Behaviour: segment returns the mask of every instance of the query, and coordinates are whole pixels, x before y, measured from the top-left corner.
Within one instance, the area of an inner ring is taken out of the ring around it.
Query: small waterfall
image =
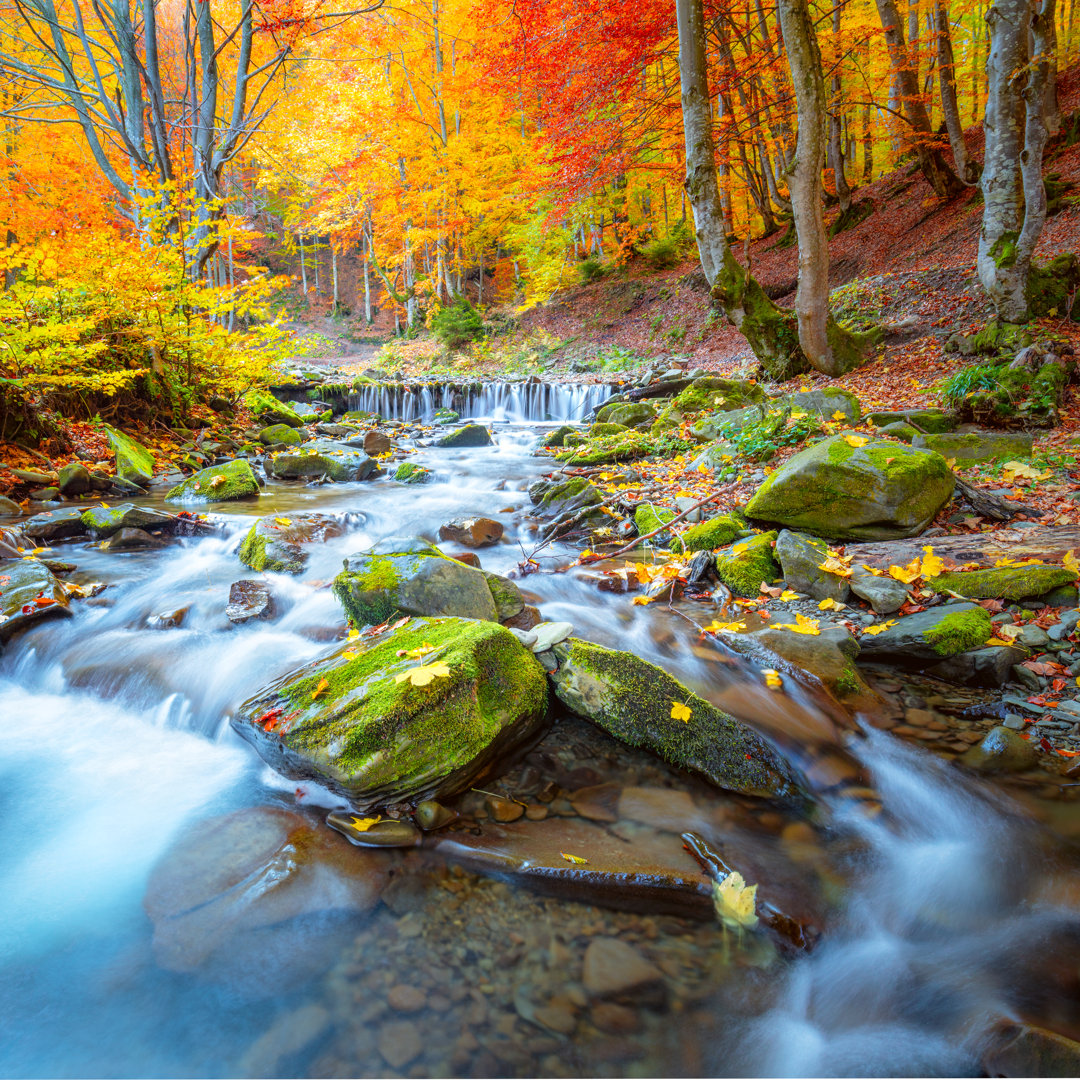
[[[586,384],[496,381],[468,383],[374,383],[362,385],[349,392],[346,404],[348,410],[375,412],[386,419],[405,420],[430,420],[438,409],[451,409],[465,419],[488,418],[497,421],[503,420],[538,422],[580,421],[617,391],[617,387],[606,384]]]

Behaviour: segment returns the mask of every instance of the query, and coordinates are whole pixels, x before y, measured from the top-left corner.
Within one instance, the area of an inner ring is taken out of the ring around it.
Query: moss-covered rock
[[[421,484],[429,482],[433,477],[431,471],[413,462],[403,462],[398,465],[393,476],[394,480],[400,483],[411,484]]]
[[[435,445],[439,447],[446,448],[480,447],[493,445],[493,441],[487,428],[478,424],[468,424],[436,440]]]
[[[920,431],[930,433],[942,433],[954,430],[958,422],[955,416],[940,409],[904,409],[906,410],[878,411],[869,413],[866,418],[869,423],[880,428],[896,423],[913,425]]]
[[[263,428],[258,435],[258,441],[264,445],[275,445],[279,444],[292,445],[299,445],[303,440],[301,435],[292,427],[286,424],[278,423]]]
[[[717,410],[728,411],[743,408],[766,400],[766,394],[760,385],[754,381],[707,376],[697,379],[677,395],[672,404],[673,410],[684,415],[688,413]]]
[[[255,389],[244,394],[243,402],[262,423],[267,425],[281,423],[294,428],[301,427],[303,422],[299,415],[288,405],[280,401],[267,391]]]
[[[617,435],[591,438],[579,445],[565,449],[555,455],[556,460],[584,465],[589,464],[607,464],[641,458],[653,452],[653,442],[643,433],[633,430]]]
[[[735,595],[747,598],[759,597],[761,583],[770,584],[780,576],[780,568],[773,555],[773,544],[778,534],[773,531],[755,535],[735,543],[717,553],[715,566],[717,576]]]
[[[599,422],[591,425],[588,433],[590,438],[601,436],[617,435],[629,430],[626,426],[616,423],[605,423]]]
[[[850,587],[846,578],[821,568],[828,556],[828,546],[825,541],[789,530],[782,530],[777,538],[775,549],[776,556],[780,563],[784,579],[791,589],[809,595],[817,600],[831,599],[840,602],[847,600]]]
[[[845,434],[836,434],[793,456],[761,485],[746,507],[746,517],[776,523],[819,536],[841,539],[882,540],[915,536],[923,531],[952,496],[955,479],[944,457],[932,451],[905,447],[894,442],[871,439],[860,445],[852,445]],[[865,436],[849,437],[856,443]]]
[[[575,513],[587,507],[599,505],[603,500],[600,492],[586,477],[556,478],[538,480],[529,486],[528,493],[532,502],[539,512],[555,517],[570,513]]]
[[[913,446],[932,450],[947,458],[952,458],[961,461],[983,462],[1031,457],[1034,436],[1026,432],[1011,432],[1007,433],[984,431],[980,432],[929,434],[916,434],[911,441]]]
[[[95,506],[81,513],[81,524],[98,539],[109,537],[123,529],[172,529],[178,520],[173,516],[154,509],[141,507],[127,502],[112,506]]]
[[[381,541],[370,551],[350,555],[344,562],[344,569],[334,578],[333,591],[354,626],[378,625],[397,615],[452,616],[493,621],[497,620],[497,607],[484,573],[446,556],[421,538],[390,537]]]
[[[909,424],[902,421],[895,421],[884,425],[880,429],[880,435],[890,437],[909,444],[921,433]]]
[[[545,447],[553,447],[560,448],[566,445],[566,440],[568,436],[574,435],[578,434],[579,429],[570,425],[563,425],[550,432],[542,438],[541,445]]]
[[[787,407],[830,420],[840,420],[853,425],[859,423],[862,415],[862,408],[859,399],[852,393],[837,387],[830,387],[821,389],[806,390],[784,395],[773,402],[774,406]]]
[[[677,516],[674,511],[648,503],[642,503],[635,509],[634,522],[640,536],[644,536],[669,523]],[[660,533],[653,539],[658,543],[663,543],[666,534]]]
[[[238,551],[240,561],[257,572],[271,571],[294,574],[301,573],[309,557],[303,546],[345,534],[345,527],[339,519],[326,515],[314,513],[302,513],[286,517],[276,516],[263,518],[253,524]]]
[[[597,412],[596,417],[598,422],[617,424],[630,428],[644,427],[651,423],[657,415],[656,408],[644,402],[623,402],[603,406]]]
[[[231,724],[275,770],[291,778],[314,780],[347,798],[355,808],[365,811],[390,804],[450,797],[478,783],[485,773],[535,734],[546,713],[547,685],[540,665],[509,631],[492,622],[450,618],[412,621],[369,642],[351,642],[323,658],[287,674],[242,704]],[[421,664],[443,663],[449,673],[422,685],[395,679]],[[418,658],[402,654],[431,648]]]
[[[720,788],[749,794],[796,798],[800,787],[788,766],[757,733],[703,700],[664,671],[633,654],[609,649],[575,638],[554,647],[559,666],[551,678],[556,696],[573,712],[593,722],[628,745],[645,748],[675,766],[696,772]],[[671,714],[674,705],[685,705],[691,713],[688,720],[674,719]]]
[[[480,570],[487,582],[496,610],[496,617],[499,622],[505,622],[518,616],[525,609],[525,601],[521,592],[513,581],[501,575],[492,572]]]
[[[308,479],[325,477],[334,482],[348,482],[364,480],[376,473],[379,467],[377,462],[362,450],[328,439],[318,439],[306,442],[292,450],[275,454],[267,460],[265,467],[268,474],[279,479]]]
[[[151,452],[133,439],[108,425],[103,426],[110,448],[114,451],[116,474],[124,480],[144,488],[149,486],[152,479],[155,461]]]
[[[1002,599],[1012,602],[1043,595],[1058,587],[1075,583],[1076,575],[1064,567],[1047,565],[1028,565],[975,570],[946,572],[931,580],[929,584],[935,591],[954,593],[974,599]]]
[[[249,463],[243,460],[235,460],[200,470],[177,485],[168,492],[166,500],[170,502],[216,502],[229,501],[259,495],[259,484]]]
[[[864,658],[883,659],[902,666],[922,665],[927,661],[941,660],[983,646],[991,636],[992,622],[990,614],[983,608],[970,602],[937,606],[896,620],[894,625],[875,636],[863,636],[860,640]]]
[[[703,550],[715,550],[731,544],[736,540],[752,534],[752,530],[740,513],[718,515],[694,525],[682,532],[672,547],[677,550],[688,552]]]
[[[0,642],[6,641],[26,627],[45,618],[68,614],[69,599],[60,582],[47,567],[35,558],[0,560],[0,576],[4,583],[0,589]]]

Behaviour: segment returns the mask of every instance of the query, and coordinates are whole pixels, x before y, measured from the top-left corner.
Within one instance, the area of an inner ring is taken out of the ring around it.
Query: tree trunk
[[[305,252],[302,232],[297,234],[299,239],[300,260],[303,292],[306,300],[308,290],[307,283]]]
[[[946,0],[935,0],[935,24],[938,73],[942,108],[957,174],[967,184],[972,186],[977,183],[980,171],[978,164],[968,154],[958,107],[954,56]]]
[[[874,161],[873,156],[873,144],[871,120],[871,105],[867,102],[863,108],[863,183],[871,183],[873,178]]]
[[[1048,58],[1048,67],[1043,104],[1044,121],[1050,138],[1059,134],[1061,127],[1061,120],[1057,86],[1058,58],[1058,42],[1055,16],[1056,0],[1040,0],[1037,17],[1042,24],[1046,43],[1042,51]]]
[[[918,159],[921,171],[938,197],[950,197],[963,189],[963,184],[946,163],[937,147],[920,91],[916,70],[913,66],[904,37],[902,22],[894,0],[875,0],[885,33],[886,43],[891,63],[899,89],[905,115],[911,129],[909,139]]]
[[[848,211],[851,205],[851,190],[845,175],[845,163],[842,145],[842,87],[840,67],[838,62],[834,67],[831,82],[832,97],[828,112],[829,132],[828,157],[833,173],[835,190],[842,214]],[[832,12],[832,23],[833,33],[839,38],[841,27],[841,4],[834,0]],[[819,52],[816,59],[818,71],[822,70]],[[818,52],[815,36],[814,51]]]

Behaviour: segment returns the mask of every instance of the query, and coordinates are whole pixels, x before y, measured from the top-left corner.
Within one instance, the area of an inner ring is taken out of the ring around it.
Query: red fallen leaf
[[[976,602],[991,614],[999,614],[1004,608],[1004,602],[999,599],[984,599]]]
[[[54,605],[57,601],[54,599],[49,597],[39,596],[34,598],[33,603],[39,608]]]
[[[1031,696],[1027,698],[1028,703],[1042,706],[1046,706],[1048,703],[1044,695],[1038,695],[1034,696]]]
[[[1055,753],[1062,757],[1071,758],[1080,756],[1080,751],[1071,751],[1058,748],[1059,749],[1055,749]]]
[[[1065,679],[1061,678],[1055,678],[1051,684],[1051,688],[1054,693],[1061,693],[1064,691],[1067,684]]]
[[[269,710],[263,714],[255,721],[256,725],[262,726],[265,732],[271,732],[275,725],[282,715],[284,709],[279,707],[279,708]]]
[[[1047,738],[1040,738],[1039,744],[1042,749],[1047,752],[1051,752],[1053,749],[1052,745]]]

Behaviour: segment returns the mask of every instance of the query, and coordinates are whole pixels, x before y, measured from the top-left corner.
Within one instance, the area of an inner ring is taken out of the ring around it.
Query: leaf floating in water
[[[413,686],[424,686],[430,684],[436,677],[447,677],[451,674],[449,668],[443,661],[428,665],[421,665],[410,669],[395,676],[395,682],[399,683],[408,680]]]
[[[765,679],[766,686],[775,689],[782,688],[782,680],[778,672],[773,669],[761,669],[761,673]]]
[[[588,859],[567,853],[560,852],[561,857],[569,863],[577,865],[583,865],[588,863]]]
[[[314,700],[318,698],[329,686],[329,681],[325,678],[321,678],[315,689],[311,694],[311,699]]]
[[[718,916],[725,926],[734,929],[744,928],[751,929],[757,926],[759,920],[755,913],[757,885],[747,885],[741,874],[734,871],[721,881],[713,884],[713,895],[714,907]]]
[[[673,702],[670,715],[673,719],[680,720],[684,722],[689,722],[692,714],[690,708],[686,704],[678,702]]]

